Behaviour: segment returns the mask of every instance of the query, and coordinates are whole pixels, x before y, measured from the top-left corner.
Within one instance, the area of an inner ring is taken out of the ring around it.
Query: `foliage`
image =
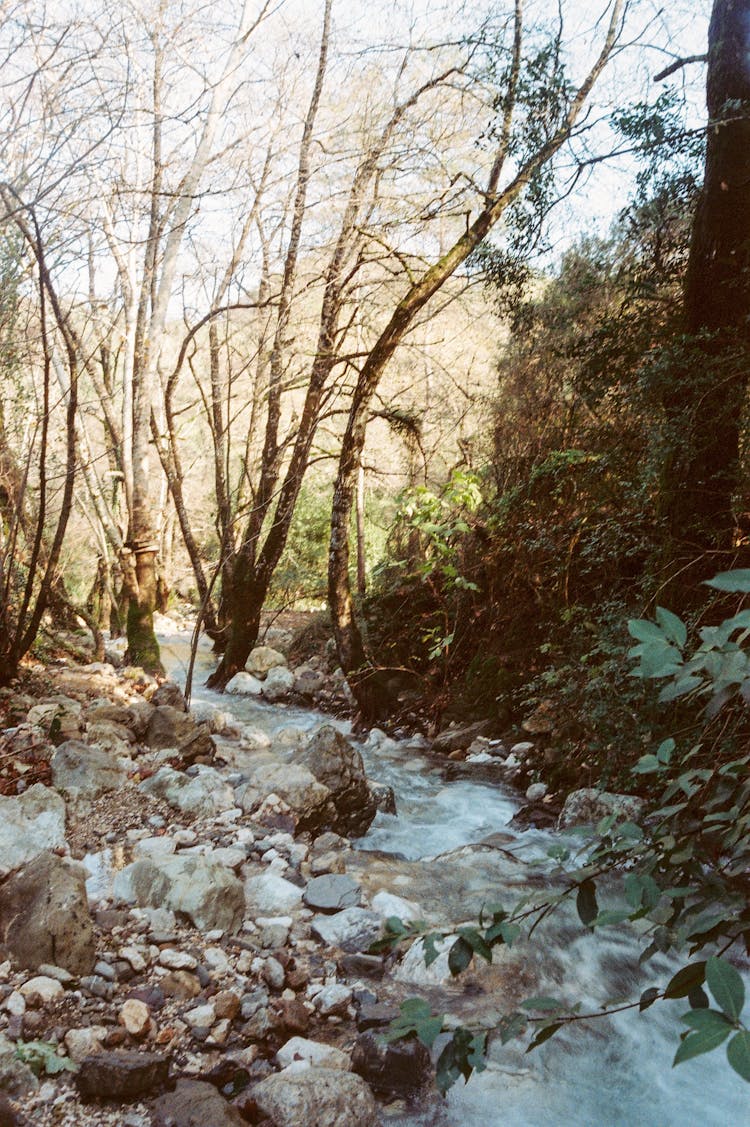
[[[77,1065],[67,1057],[60,1056],[57,1051],[58,1047],[55,1043],[41,1041],[31,1041],[27,1042],[17,1042],[15,1056],[28,1066],[36,1076],[46,1075],[53,1076],[65,1071],[77,1072]]]

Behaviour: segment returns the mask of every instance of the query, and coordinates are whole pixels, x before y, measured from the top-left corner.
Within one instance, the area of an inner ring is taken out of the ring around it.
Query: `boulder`
[[[148,746],[155,749],[174,748],[184,762],[192,763],[199,757],[212,758],[215,752],[215,746],[207,724],[196,722],[190,713],[185,712],[170,705],[160,705],[155,707],[150,717],[145,734],[145,741]]]
[[[419,904],[396,895],[385,890],[381,890],[371,899],[371,907],[384,921],[390,917],[397,917],[406,923],[416,921],[423,918],[423,911]]]
[[[592,788],[582,788],[568,794],[559,817],[558,828],[562,829],[578,825],[596,824],[604,817],[614,815],[616,821],[636,821],[642,816],[644,808],[643,800],[634,796],[603,791]]]
[[[268,646],[262,645],[253,649],[245,665],[246,670],[260,680],[264,680],[269,672],[275,668],[286,667],[286,658],[282,653]]]
[[[300,666],[294,672],[294,681],[293,688],[295,693],[306,698],[312,698],[323,689],[325,688],[326,680],[325,674],[318,670],[305,666]]]
[[[83,1097],[122,1101],[137,1099],[167,1084],[169,1077],[169,1059],[161,1054],[122,1050],[111,1052],[98,1052],[82,1059],[75,1079],[79,1090]]]
[[[228,685],[228,692],[239,695],[249,695],[256,696],[260,695],[262,687],[262,683],[258,678],[247,672],[239,671],[231,680]]]
[[[115,877],[113,892],[116,899],[143,907],[165,907],[190,919],[196,928],[206,931],[216,929],[235,934],[241,926],[245,910],[245,901],[242,883],[223,865],[199,855],[178,855],[161,858],[141,859],[121,870]]]
[[[262,795],[277,794],[298,817],[299,829],[305,830],[322,823],[330,814],[331,791],[318,781],[308,768],[297,763],[283,764],[271,763],[260,767],[253,771],[251,786]]]
[[[311,923],[312,932],[329,946],[337,947],[346,952],[353,953],[366,951],[381,934],[381,919],[377,914],[362,908],[352,907],[330,916],[323,915],[315,917]]]
[[[194,775],[188,775],[169,766],[162,766],[156,774],[144,780],[140,785],[140,789],[146,793],[162,799],[176,809],[201,817],[211,817],[235,806],[234,791],[218,771],[206,765],[196,765]]]
[[[400,1098],[412,1099],[432,1078],[431,1058],[428,1049],[414,1037],[388,1044],[370,1030],[358,1035],[352,1054],[352,1070],[363,1078],[372,1088],[376,1094],[387,1099]]]
[[[145,701],[140,700],[129,706],[117,704],[108,700],[97,700],[87,707],[86,712],[87,729],[90,733],[92,725],[107,724],[113,724],[128,730],[137,739],[142,739],[146,732],[150,718],[154,710],[153,706]]]
[[[76,975],[88,973],[95,963],[95,937],[86,894],[85,871],[79,864],[46,852],[10,876],[0,887],[0,948],[22,966],[35,970],[44,964],[55,964]]]
[[[278,666],[271,669],[262,683],[261,690],[263,697],[271,702],[279,701],[288,695],[294,689],[294,674],[284,666]]]
[[[343,874],[327,874],[315,878],[309,881],[304,892],[304,901],[310,908],[326,913],[334,913],[350,907],[356,907],[361,904],[362,894],[360,886],[350,877]]]
[[[288,1070],[269,1077],[253,1087],[252,1096],[260,1111],[272,1121],[275,1127],[339,1127],[378,1127],[378,1110],[372,1092],[362,1078],[352,1073],[337,1069],[312,1067],[301,1071]]]
[[[58,790],[77,793],[80,797],[93,798],[106,791],[117,789],[127,780],[127,771],[111,753],[99,747],[86,744],[76,740],[70,740],[61,744],[52,756],[51,767],[53,784]]]
[[[467,749],[477,737],[487,735],[491,729],[492,723],[488,719],[471,724],[447,729],[436,736],[432,743],[432,750],[439,754],[448,754],[458,750]]]
[[[32,725],[41,729],[56,744],[65,740],[74,739],[80,735],[82,728],[80,703],[68,697],[61,695],[49,701],[43,702],[32,707],[29,711],[27,717],[27,722]]]
[[[250,876],[245,880],[244,890],[246,906],[250,915],[263,916],[283,914],[299,906],[302,898],[303,890],[272,869],[266,868],[255,875]]]
[[[332,830],[347,836],[360,836],[366,833],[376,813],[376,805],[370,790],[359,751],[332,726],[324,725],[314,736],[308,745],[297,758],[297,762],[308,768],[318,781],[328,788],[331,793],[331,800],[323,818],[318,824],[303,827],[314,833]]]
[[[167,681],[160,684],[151,696],[151,703],[155,706],[169,706],[183,712],[187,712],[187,707],[184,695],[179,686],[175,682]]]
[[[159,1097],[152,1103],[152,1127],[246,1127],[246,1121],[237,1109],[227,1102],[212,1084],[196,1080],[182,1079],[177,1082],[174,1091]]]
[[[65,847],[65,803],[54,789],[37,782],[18,797],[0,797],[0,877],[20,867],[44,851]]]
[[[438,956],[429,966],[426,965],[423,939],[417,939],[406,953],[393,974],[393,978],[397,981],[421,987],[444,986],[454,981],[449,966],[449,953],[457,936],[450,935],[436,941],[435,946]]]

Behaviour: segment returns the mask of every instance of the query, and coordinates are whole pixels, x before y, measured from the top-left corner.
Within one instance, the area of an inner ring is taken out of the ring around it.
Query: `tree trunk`
[[[703,191],[695,214],[684,292],[684,327],[692,342],[684,368],[665,398],[665,410],[673,444],[663,475],[662,511],[667,525],[671,566],[680,570],[682,589],[718,569],[714,554],[732,551],[735,527],[734,502],[739,482],[741,425],[747,387],[750,332],[750,63],[750,0],[715,0],[709,29],[707,91],[709,121]],[[685,568],[685,561],[696,560],[695,567]]]
[[[128,646],[126,661],[151,673],[163,673],[158,642],[154,633],[153,616],[157,603],[158,589],[157,566],[157,549],[155,545],[145,545],[135,550],[135,560],[130,574],[134,581],[130,590],[127,614],[127,630]]]

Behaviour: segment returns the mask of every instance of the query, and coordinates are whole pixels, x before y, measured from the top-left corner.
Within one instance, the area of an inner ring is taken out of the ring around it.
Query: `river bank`
[[[473,920],[485,901],[549,890],[554,879],[544,862],[550,831],[510,825],[525,796],[505,784],[453,774],[458,760],[443,768],[422,740],[394,740],[381,732],[353,742],[349,723],[255,692],[218,697],[201,687],[213,655],[201,648],[191,715],[182,711],[177,682],[184,676],[186,635],[163,636],[163,654],[174,683],[160,686],[135,672],[105,666],[47,671],[4,698],[3,764],[18,768],[6,776],[0,930],[9,957],[0,965],[0,1027],[3,1086],[14,1098],[9,1123],[163,1125],[242,1123],[352,1127],[371,1124],[485,1126],[504,1102],[503,1120],[517,1125],[550,1123],[681,1124],[718,1060],[681,1076],[680,1090],[663,1082],[672,1047],[659,1021],[634,1028],[617,1019],[560,1039],[533,1056],[495,1044],[488,1069],[441,1101],[432,1090],[430,1060],[414,1041],[386,1050],[376,1039],[405,997],[418,994],[447,1016],[446,1027],[463,1022],[489,1029],[525,995],[571,988],[593,1005],[640,986],[636,944],[619,934],[607,941],[591,936],[569,913],[556,916],[531,947],[522,943],[453,981],[443,956],[428,969],[416,949],[393,957],[367,954],[387,917],[420,918],[445,931]],[[719,1108],[701,1114],[701,1123],[725,1124],[743,1093],[738,1081]],[[45,1056],[56,1075],[35,1078],[26,1066]],[[475,772],[495,770],[490,752],[475,749]],[[50,947],[50,902],[63,904]]]

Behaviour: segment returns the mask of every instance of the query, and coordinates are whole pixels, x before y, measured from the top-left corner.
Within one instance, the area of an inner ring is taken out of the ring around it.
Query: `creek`
[[[528,1056],[519,1042],[491,1045],[487,1070],[451,1088],[445,1101],[433,1100],[421,1109],[386,1116],[383,1122],[394,1127],[657,1127],[739,1127],[750,1122],[750,1089],[727,1065],[723,1048],[672,1070],[671,1064],[681,1026],[677,1017],[690,1007],[685,1000],[658,1004],[641,1016],[636,1009],[568,1028]],[[544,861],[552,836],[549,832],[513,830],[508,824],[521,803],[521,796],[504,786],[461,778],[450,782],[418,742],[388,740],[384,749],[358,743],[369,778],[392,786],[396,797],[397,815],[378,814],[368,834],[356,843],[356,879],[393,877],[397,892],[430,908],[429,900],[464,907],[467,920],[486,896],[512,904],[521,894],[518,873],[527,871],[530,888],[544,889]],[[534,985],[520,996],[550,994],[590,1011],[620,1000],[634,1000],[645,987],[666,984],[675,967],[665,959],[638,966],[639,940],[622,927],[602,929],[592,936],[565,911],[555,914],[528,945],[519,948],[530,969],[511,958],[506,967],[506,982],[529,975]],[[286,728],[309,730],[330,722],[350,737],[350,724],[295,705],[269,705],[256,697],[213,693],[203,684],[216,661],[207,644],[199,646],[191,699],[207,702],[271,737]],[[501,978],[489,990],[479,985],[476,998],[461,997],[455,985],[444,992],[412,988],[468,1023],[475,1009],[480,1022],[508,1007]],[[170,677],[183,685],[190,644],[183,634],[161,637],[162,659]],[[508,835],[501,849],[488,850],[477,844],[494,834]]]

